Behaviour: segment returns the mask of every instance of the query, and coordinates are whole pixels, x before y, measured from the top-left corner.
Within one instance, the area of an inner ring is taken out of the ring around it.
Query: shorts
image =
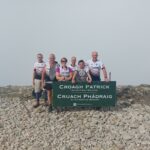
[[[52,90],[52,83],[46,83],[44,87],[44,89],[48,90]]]
[[[41,80],[37,79],[34,80],[35,82],[34,90],[36,94],[37,93],[41,92]]]
[[[101,80],[100,76],[97,76],[91,75],[92,81],[101,81]]]

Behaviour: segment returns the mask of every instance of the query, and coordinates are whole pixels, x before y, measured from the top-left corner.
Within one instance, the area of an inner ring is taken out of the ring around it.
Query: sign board
[[[54,82],[53,85],[53,106],[56,107],[102,107],[106,106],[110,107],[111,106],[115,106],[116,102],[116,83],[115,81],[105,82],[101,81],[103,82],[93,82],[90,84],[89,84],[85,82],[80,82],[76,84],[72,84],[71,82]]]

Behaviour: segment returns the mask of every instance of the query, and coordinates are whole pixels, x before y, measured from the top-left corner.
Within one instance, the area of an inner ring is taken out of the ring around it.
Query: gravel
[[[141,96],[142,91],[141,88],[147,89],[143,91],[145,93],[145,91],[150,90],[149,86],[142,85],[139,87],[119,87],[118,91],[118,95],[119,99],[116,107],[109,110],[96,110],[92,109],[80,110],[77,109],[64,111],[57,113],[55,110],[51,113],[48,112],[48,108],[43,105],[43,99],[39,108],[33,109],[32,104],[33,106],[34,100],[30,95],[31,89],[30,87],[17,87],[18,93],[13,90],[13,94],[8,96],[7,92],[3,92],[8,88],[0,88],[1,93],[0,98],[0,150],[150,150],[150,107],[147,103],[143,103],[145,99],[141,99],[146,97],[146,101],[148,101],[148,96]],[[135,96],[132,95],[134,88]],[[15,89],[12,86],[11,89]],[[140,89],[141,93],[138,93]],[[11,93],[10,87],[9,92]],[[138,100],[136,103],[136,98]]]

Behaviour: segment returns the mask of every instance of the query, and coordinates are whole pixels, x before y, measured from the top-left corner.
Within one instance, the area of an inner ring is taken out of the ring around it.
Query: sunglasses
[[[63,60],[63,61],[60,62],[67,62]]]

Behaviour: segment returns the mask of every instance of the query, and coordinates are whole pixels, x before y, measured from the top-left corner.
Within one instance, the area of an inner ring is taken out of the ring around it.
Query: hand
[[[73,85],[75,82],[75,80],[73,78],[72,81]]]
[[[42,89],[45,90],[45,89],[44,86],[45,88],[45,83],[43,81],[42,83]]]
[[[91,83],[93,81],[87,77],[86,79],[87,83]]]
[[[65,77],[62,76],[60,79],[60,81],[65,81]]]
[[[35,81],[33,80],[32,85],[34,88],[35,84]]]
[[[87,82],[91,84],[92,80],[87,80]]]
[[[109,82],[109,79],[108,78],[104,78],[105,83],[106,82]]]
[[[64,77],[64,80],[67,81],[70,79],[68,77]]]

